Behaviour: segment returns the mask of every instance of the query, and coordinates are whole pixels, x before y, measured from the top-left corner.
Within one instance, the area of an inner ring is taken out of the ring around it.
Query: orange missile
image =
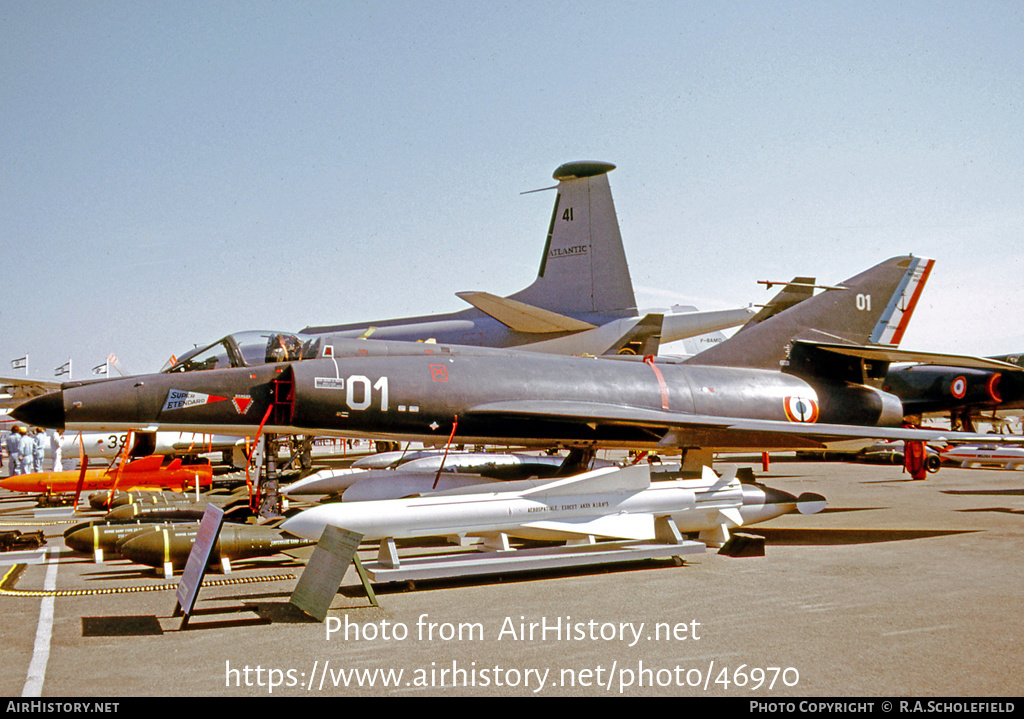
[[[151,455],[130,462],[121,469],[119,480],[116,468],[86,470],[82,491],[110,490],[117,479],[117,489],[171,489],[182,491],[195,488],[197,478],[201,487],[212,484],[212,467],[208,462],[184,465],[176,458],[163,467],[164,455]],[[59,472],[44,472],[13,476],[0,481],[0,487],[13,491],[31,493],[58,493],[75,492],[78,487],[80,470]]]

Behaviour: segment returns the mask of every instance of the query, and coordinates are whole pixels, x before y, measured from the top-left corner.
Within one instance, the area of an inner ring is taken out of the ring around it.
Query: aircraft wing
[[[1020,366],[995,359],[961,355],[902,350],[896,347],[814,342],[798,340],[793,344],[813,348],[821,351],[875,361],[894,363],[911,362],[915,363],[1007,371],[1021,371]]]
[[[530,400],[508,400],[477,405],[467,414],[499,416],[585,424],[595,428],[601,425],[631,426],[651,431],[666,447],[695,446],[717,449],[820,449],[830,442],[863,438],[936,442],[982,442],[1024,444],[1024,436],[1015,435],[1005,436],[924,429],[794,422],[699,415],[589,402]]]
[[[0,377],[0,394],[8,396],[0,396],[0,408],[13,407],[29,399],[60,389],[62,381],[56,380],[50,380],[26,377]]]
[[[518,301],[501,297],[485,292],[458,292],[458,296],[487,314],[515,331],[533,334],[564,332],[577,332],[591,329],[595,329],[595,325]]]

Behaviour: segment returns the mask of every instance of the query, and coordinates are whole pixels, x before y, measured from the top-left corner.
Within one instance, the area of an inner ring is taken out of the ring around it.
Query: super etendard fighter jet
[[[165,371],[176,372],[257,365],[278,360],[316,357],[325,336],[427,342],[487,347],[514,347],[557,354],[656,354],[660,344],[703,335],[745,323],[754,312],[746,308],[699,312],[689,306],[638,311],[607,175],[615,166],[610,163],[583,161],[564,164],[554,172],[556,195],[537,279],[526,288],[504,298],[480,291],[456,293],[473,307],[458,312],[327,326],[310,326],[297,333],[258,331],[239,332],[177,356]]]
[[[610,447],[692,451],[706,464],[713,449],[820,448],[827,441],[863,437],[926,440],[953,434],[901,429],[904,413],[898,398],[877,388],[891,361],[926,361],[926,355],[896,350],[933,261],[906,256],[893,258],[769,318],[699,356],[683,361],[569,357],[521,351],[324,337],[320,358],[204,372],[147,375],[82,384],[66,383],[61,392],[35,399],[15,410],[19,420],[38,425],[74,429],[185,428],[253,436],[259,428],[272,433],[331,434],[416,441],[585,448]],[[961,357],[977,366],[1008,368],[1007,364]],[[959,435],[959,439],[977,441],[977,435]]]
[[[910,417],[945,415],[949,417],[952,429],[974,432],[976,419],[999,425],[1005,421],[1001,415],[1024,407],[1024,355],[1018,353],[987,358],[1017,366],[1013,371],[1005,372],[1004,368],[957,366],[945,366],[936,357],[927,363],[890,366],[881,385],[882,390],[898,396],[902,403],[904,414]],[[769,285],[784,284],[784,289],[738,331],[746,331],[768,317],[808,299],[817,286],[812,278],[798,277],[787,283],[764,283]]]

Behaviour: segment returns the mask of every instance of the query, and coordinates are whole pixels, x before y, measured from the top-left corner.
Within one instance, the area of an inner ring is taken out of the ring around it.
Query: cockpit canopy
[[[248,331],[229,335],[209,345],[192,349],[178,357],[174,357],[162,368],[162,372],[185,372],[234,367],[254,366],[269,363],[317,358],[320,348],[320,338],[287,332],[267,331]]]

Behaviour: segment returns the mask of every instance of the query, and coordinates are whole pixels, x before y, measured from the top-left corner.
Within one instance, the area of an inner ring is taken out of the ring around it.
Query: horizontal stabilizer
[[[486,292],[458,292],[458,296],[508,327],[519,332],[534,334],[565,332],[577,332],[596,328],[595,325],[540,308],[518,301],[500,297]]]
[[[582,518],[578,520],[546,521],[531,522],[523,525],[525,529],[537,530],[543,533],[561,534],[582,537],[591,535],[612,538],[643,540],[652,540],[655,536],[654,515],[647,513],[633,514],[611,515],[593,518]]]

